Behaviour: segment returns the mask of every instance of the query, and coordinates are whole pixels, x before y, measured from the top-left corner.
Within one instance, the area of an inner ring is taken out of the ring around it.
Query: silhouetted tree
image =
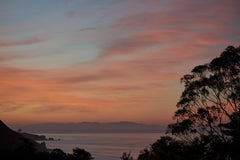
[[[120,158],[122,160],[133,160],[133,157],[131,156],[131,152],[128,153],[124,152]]]
[[[217,150],[219,153],[223,153],[228,150],[228,145],[234,143],[239,146],[240,138],[240,72],[240,47],[236,48],[231,45],[224,50],[219,57],[215,58],[209,63],[197,66],[191,71],[191,74],[184,75],[181,80],[184,84],[185,89],[184,90],[177,105],[178,109],[175,113],[174,118],[176,119],[176,123],[171,124],[167,127],[169,132],[190,142],[200,136],[201,140],[209,143],[204,146],[211,146],[207,149],[214,151],[212,153]],[[229,151],[224,158],[229,157]],[[240,152],[239,148],[237,152]]]

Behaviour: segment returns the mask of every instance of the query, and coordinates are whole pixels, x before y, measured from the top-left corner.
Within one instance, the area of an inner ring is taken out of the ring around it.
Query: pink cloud
[[[160,10],[144,11],[139,13],[135,13],[119,19],[108,27],[117,33],[121,30],[125,31],[123,35],[113,37],[110,42],[106,42],[102,47],[102,52],[100,53],[100,57],[115,55],[129,55],[142,52],[143,50],[156,45],[166,45],[174,47],[180,44],[196,45],[196,43],[202,46],[219,45],[233,42],[226,39],[226,35],[225,34],[226,30],[231,30],[236,31],[237,28],[233,21],[235,21],[237,25],[237,15],[236,5],[238,2],[234,1],[219,3],[214,1],[209,4],[204,1],[191,3],[183,1],[179,2],[177,0],[176,5],[172,6],[172,3],[167,4],[168,6]],[[222,18],[226,18],[226,22],[223,23]],[[198,9],[196,11],[196,5]]]
[[[148,31],[144,31],[134,34],[133,34],[125,38],[116,39],[109,44],[104,47],[100,57],[102,57],[114,55],[125,55],[138,54],[145,49],[152,47],[157,45],[157,46],[166,44],[172,41],[176,41],[178,40],[180,35],[181,35],[181,31],[174,31],[166,30],[168,31],[158,30],[146,30]]]
[[[22,45],[29,45],[42,42],[43,40],[44,39],[35,38],[31,38],[29,39],[22,40],[16,41],[4,41],[0,40],[0,47],[8,47]]]

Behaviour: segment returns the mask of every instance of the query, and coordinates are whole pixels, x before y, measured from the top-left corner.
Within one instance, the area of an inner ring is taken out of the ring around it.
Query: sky
[[[25,124],[51,122],[105,122],[128,121],[150,124],[166,124],[171,122],[178,101],[184,88],[179,79],[185,74],[189,74],[194,66],[206,63],[218,56],[227,46],[232,45],[236,47],[240,46],[240,0],[203,0],[199,1],[185,0],[40,0],[0,0],[0,119],[10,124]]]

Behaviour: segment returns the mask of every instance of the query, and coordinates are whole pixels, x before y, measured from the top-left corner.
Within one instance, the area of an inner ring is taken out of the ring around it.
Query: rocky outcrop
[[[37,141],[40,141],[49,140],[45,137],[47,136],[41,135],[39,135],[27,133],[21,133],[24,137]]]
[[[48,138],[44,135],[39,135],[27,133],[23,132],[24,133],[20,133],[25,137],[31,139],[35,141],[58,141],[61,139],[55,139],[51,137]]]

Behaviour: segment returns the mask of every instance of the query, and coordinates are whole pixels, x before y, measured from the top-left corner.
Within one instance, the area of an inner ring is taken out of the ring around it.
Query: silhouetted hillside
[[[83,149],[78,148],[78,147],[73,149],[73,153],[72,154],[68,153],[66,153],[60,149],[56,148],[57,149],[47,149],[44,143],[40,144],[31,139],[32,138],[37,138],[36,137],[40,138],[44,138],[44,137],[31,134],[24,134],[16,132],[12,130],[0,120],[0,159],[9,160],[20,160],[18,159],[27,160],[92,160],[94,159],[90,153]],[[28,138],[30,136],[31,138]]]
[[[0,120],[0,151],[1,153],[6,152],[12,152],[18,150],[25,149],[23,148],[28,148],[30,147],[36,151],[45,151],[47,150],[45,145],[44,143],[40,144],[31,139],[24,136],[23,135],[12,130]]]
[[[53,123],[35,124],[21,127],[25,132],[46,133],[151,133],[164,132],[165,128],[159,125],[148,125],[131,122],[116,122],[108,123],[88,122],[81,122],[79,123]]]

